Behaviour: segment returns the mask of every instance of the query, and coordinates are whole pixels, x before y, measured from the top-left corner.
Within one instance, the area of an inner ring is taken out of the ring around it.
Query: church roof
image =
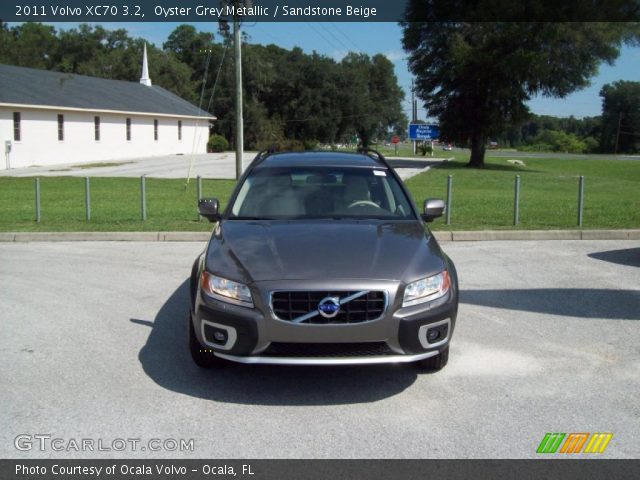
[[[210,114],[202,110],[185,100],[159,86],[146,86],[136,82],[105,79],[95,77],[0,64],[0,104],[18,104],[98,111],[119,111],[131,113],[142,113],[189,117],[200,117],[215,118]]]

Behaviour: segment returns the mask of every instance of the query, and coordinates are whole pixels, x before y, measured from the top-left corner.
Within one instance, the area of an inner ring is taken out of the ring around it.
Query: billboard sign
[[[435,140],[439,138],[439,129],[438,125],[422,124],[409,124],[409,139],[419,141],[430,141]]]

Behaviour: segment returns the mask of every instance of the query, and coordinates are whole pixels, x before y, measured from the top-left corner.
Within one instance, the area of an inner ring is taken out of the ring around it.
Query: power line
[[[342,40],[338,38],[331,32],[320,22],[320,23],[316,24],[322,29],[342,46],[345,50],[347,52],[351,51],[351,48],[346,45]]]
[[[339,52],[341,48],[336,46],[333,42],[326,37],[322,32],[315,28],[315,27],[312,23],[308,22],[306,22],[308,26],[309,26],[325,41],[330,44],[330,46]]]
[[[229,43],[225,42],[222,56],[211,92],[206,111],[210,112],[211,107],[217,85],[219,81],[220,75],[225,58]],[[200,141],[201,132],[198,128],[199,117],[196,121],[197,140],[194,134],[194,140],[186,182],[189,183],[191,173],[193,164],[193,157],[195,149],[195,144]],[[206,74],[209,66],[211,53],[211,49],[208,49],[208,55],[207,66],[205,70],[205,74],[202,93],[200,103],[200,108],[202,103],[204,91],[204,87],[206,83]]]
[[[208,75],[209,68],[211,59],[211,49],[206,49],[207,54],[205,60],[205,67],[203,75],[202,85],[200,98],[198,108],[199,112],[202,113],[202,106]],[[193,139],[192,144],[192,148],[187,175],[186,183],[185,188],[187,184],[188,185],[192,168],[193,163],[193,159],[195,152],[196,146],[196,142],[198,142],[200,137],[199,132],[199,128],[200,116],[196,120],[195,130]]]
[[[345,34],[338,27],[335,23],[329,23],[330,26],[343,37],[352,45],[353,45],[357,52],[363,50]]]
[[[283,42],[282,38],[279,38],[273,35],[265,29],[257,22],[255,22],[255,25],[250,26],[253,28],[260,27],[259,30],[262,33],[276,42],[276,45],[285,43],[287,42]]]

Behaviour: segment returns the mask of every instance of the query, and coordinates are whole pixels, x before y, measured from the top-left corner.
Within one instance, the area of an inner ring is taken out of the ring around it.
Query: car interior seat
[[[360,201],[371,201],[369,185],[367,181],[363,176],[357,175],[344,175],[343,182],[345,186],[344,192],[342,198],[341,206],[344,210],[354,203]]]
[[[333,196],[333,192],[337,183],[337,177],[332,174],[314,174],[307,177],[306,182],[307,192],[304,203],[307,215],[327,216],[334,214],[335,204]]]
[[[304,206],[292,186],[291,176],[287,174],[285,175],[278,175],[270,178],[268,184],[268,189],[264,201],[260,206],[259,210],[261,216],[271,217],[286,216],[299,216],[305,214]]]

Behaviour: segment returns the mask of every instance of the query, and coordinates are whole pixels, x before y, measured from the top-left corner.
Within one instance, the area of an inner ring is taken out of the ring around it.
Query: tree
[[[618,81],[603,86],[600,92],[602,99],[602,135],[600,145],[602,152],[627,153],[636,153],[640,151],[640,82],[626,81]]]
[[[531,146],[524,149],[526,150],[549,151],[555,152],[574,153],[586,153],[589,147],[586,141],[580,139],[574,134],[556,130],[542,130],[538,135],[531,140]]]
[[[222,56],[222,47],[214,43],[214,35],[209,32],[198,31],[191,25],[182,24],[175,28],[170,34],[166,42],[162,43],[164,51],[169,53],[180,62],[190,68],[191,79],[199,95],[202,90],[202,84],[206,74],[207,84],[211,80],[211,76],[215,77],[216,71]],[[191,100],[196,97],[194,94],[187,96]]]
[[[154,48],[149,48],[150,76],[156,84],[197,105],[198,97],[194,88],[194,84],[191,80],[191,69],[183,63],[177,60],[171,52],[167,52]],[[138,65],[143,46],[141,44],[138,56]],[[138,66],[137,75],[137,79],[140,75]],[[206,109],[206,103],[201,108]]]
[[[172,51],[180,61],[188,65],[195,70],[202,67],[202,60],[205,56],[207,52],[213,45],[214,35],[208,32],[199,32],[191,25],[184,24],[175,28],[169,35],[167,40],[163,45],[163,49]]]
[[[2,63],[40,69],[48,69],[52,67],[52,55],[58,47],[59,43],[55,28],[51,26],[47,26],[37,23],[27,22],[20,25],[13,27],[2,35],[8,39],[9,48],[0,48],[0,56]]]
[[[100,26],[95,27],[85,24],[81,24],[77,29],[61,30],[58,35],[58,47],[52,54],[52,67],[59,71],[95,76],[103,74],[99,61],[107,52],[107,47],[102,43],[106,40],[107,32]]]
[[[534,95],[561,97],[587,85],[602,61],[610,63],[618,56],[622,42],[635,42],[640,36],[638,23],[548,23],[498,22],[489,23],[441,22],[410,23],[412,18],[429,18],[428,10],[432,1],[410,0],[402,23],[404,48],[409,54],[410,69],[417,78],[416,85],[418,93],[431,115],[439,118],[441,135],[471,146],[470,166],[483,168],[486,144],[489,138],[500,136],[508,125],[518,124],[528,117],[529,111],[525,103]]]
[[[82,24],[72,29],[56,31],[53,27],[31,22],[28,22],[8,29],[5,23],[0,23],[0,63],[113,79],[132,81],[139,81],[141,70],[141,63],[144,40],[130,37],[125,29],[109,31],[100,26]],[[150,44],[148,48],[150,71],[153,82],[192,102],[197,98],[191,78],[191,71],[189,67],[178,60],[171,51],[162,51]]]
[[[7,24],[7,23],[0,20],[0,64],[5,63],[9,63],[9,53],[12,49],[12,36]]]
[[[497,139],[499,144],[511,147],[524,147],[528,150],[538,150],[569,151],[562,147],[563,142],[548,142],[549,137],[543,137],[542,133],[562,133],[572,136],[579,142],[583,144],[580,149],[587,153],[594,153],[599,151],[599,143],[597,139],[601,137],[601,117],[586,117],[579,119],[572,116],[568,117],[558,117],[530,114],[528,119],[522,123],[509,126]],[[578,144],[574,143],[572,149],[576,151]],[[560,140],[563,137],[555,137]]]
[[[343,111],[343,130],[352,127],[357,134],[363,147],[367,147],[375,137],[386,138],[388,130],[396,128],[397,124],[406,122],[406,118],[403,113],[401,103],[404,97],[404,93],[397,83],[392,64],[384,55],[378,54],[371,57],[361,53],[350,53],[341,61],[341,84]]]
[[[251,45],[245,35],[243,39],[243,107],[245,126],[245,145],[249,148],[278,145],[288,148],[310,148],[318,143],[335,142],[357,131],[366,145],[373,138],[386,137],[390,128],[400,132],[406,122],[401,107],[402,91],[397,84],[392,65],[382,54],[372,57],[353,54],[340,63],[329,57],[315,53],[307,54],[298,47],[289,50],[273,45]],[[82,24],[74,28],[61,30],[35,23],[27,23],[10,28],[0,21],[0,63],[19,65],[135,82],[140,78],[144,39],[131,37],[125,29],[109,30],[102,27]],[[215,43],[212,33],[198,31],[191,25],[180,25],[173,30],[161,50],[151,44],[147,45],[150,73],[154,85],[161,86],[197,105],[202,101],[201,106],[219,119],[213,125],[214,131],[233,142],[235,127],[235,89],[233,49],[225,35],[216,37],[224,43]]]

